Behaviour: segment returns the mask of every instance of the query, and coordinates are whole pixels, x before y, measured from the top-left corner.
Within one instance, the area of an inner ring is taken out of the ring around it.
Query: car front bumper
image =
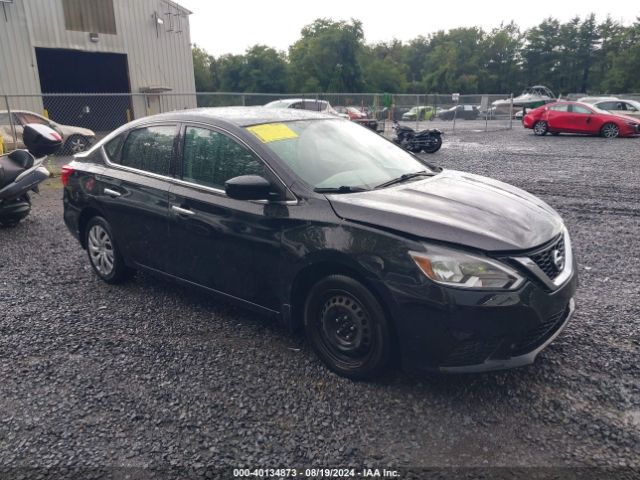
[[[574,297],[577,286],[577,277],[574,262],[572,275],[558,288],[552,291],[541,282],[530,277],[518,291],[490,292],[473,291],[442,287],[429,282],[419,287],[409,288],[405,285],[391,285],[394,323],[404,367],[409,370],[431,371],[453,373],[478,372],[518,367],[533,363],[538,354],[560,334],[575,312],[575,302]]]

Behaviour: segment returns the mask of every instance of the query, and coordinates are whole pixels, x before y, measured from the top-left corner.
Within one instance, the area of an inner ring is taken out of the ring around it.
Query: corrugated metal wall
[[[136,93],[149,86],[167,86],[174,92],[195,93],[195,84],[190,44],[189,22],[186,13],[171,2],[160,0],[113,0],[117,35],[100,34],[97,42],[90,41],[88,32],[67,31],[65,27],[62,0],[16,0],[13,4],[6,4],[7,21],[0,7],[0,93],[11,94],[37,94],[41,92],[34,47],[70,49],[94,52],[127,53],[131,92]],[[175,97],[167,97],[162,106],[163,110],[196,107],[195,96],[183,95]],[[19,99],[19,104],[11,107],[42,111],[42,101],[38,98]],[[133,102],[135,118],[143,116],[146,112],[143,98],[136,98]],[[180,14],[181,33],[167,31],[172,23],[177,31],[178,18],[176,14]],[[156,24],[155,13],[165,21],[163,25]],[[0,100],[0,109],[5,109],[4,102]],[[172,15],[171,22],[167,13]]]

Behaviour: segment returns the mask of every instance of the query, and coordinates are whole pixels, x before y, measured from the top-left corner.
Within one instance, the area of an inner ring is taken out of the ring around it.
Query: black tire
[[[19,203],[25,201],[29,204],[29,208],[25,211],[20,213],[16,213],[2,217],[0,217],[0,227],[7,228],[13,228],[17,226],[19,222],[28,216],[30,212],[31,206],[31,202],[29,194],[25,193],[24,195],[15,199],[10,203]]]
[[[342,275],[331,275],[321,280],[311,288],[306,300],[304,311],[304,323],[307,337],[317,355],[329,369],[342,376],[356,380],[360,380],[374,377],[384,369],[389,361],[392,341],[389,326],[383,308],[373,294],[361,283],[350,277]]]
[[[131,277],[134,271],[126,265],[119,251],[110,226],[105,218],[97,216],[90,219],[87,224],[84,232],[87,251],[89,261],[95,273],[104,281],[111,284],[121,283]]]
[[[546,121],[538,121],[534,124],[533,128],[534,134],[538,136],[545,136],[548,131],[548,125]]]
[[[438,151],[441,147],[442,145],[442,137],[439,135],[435,135],[433,140],[429,145],[423,148],[424,153],[434,153]]]
[[[83,135],[76,134],[70,136],[65,142],[64,146],[64,150],[65,154],[69,155],[73,155],[82,152],[86,150],[90,144],[90,141]]]
[[[409,144],[408,142],[406,149],[413,153],[418,153],[421,151],[421,147],[412,142],[410,142]]]
[[[9,218],[0,218],[0,228],[15,228],[19,223],[21,219]]]
[[[615,123],[610,122],[603,125],[600,131],[600,135],[606,138],[614,138],[618,137],[620,133],[619,128]]]

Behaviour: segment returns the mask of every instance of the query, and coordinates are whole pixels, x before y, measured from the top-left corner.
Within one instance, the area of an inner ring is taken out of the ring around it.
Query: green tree
[[[319,19],[304,27],[301,32],[301,38],[292,45],[289,50],[290,72],[293,89],[302,92],[320,91],[325,92],[336,89],[335,91],[352,92],[360,90],[363,85],[362,73],[358,61],[359,53],[363,46],[363,32],[361,22],[356,20],[335,22],[328,19]]]
[[[215,91],[217,88],[216,80],[213,73],[212,67],[215,63],[215,59],[203,49],[194,44],[192,48],[192,55],[193,59],[195,83],[196,91],[206,92]]]
[[[523,44],[523,37],[518,26],[513,22],[494,29],[486,35],[482,44],[482,65],[479,89],[483,92],[502,93],[511,92],[520,83],[521,61],[521,51]]]
[[[245,68],[243,74],[242,91],[249,92],[279,93],[288,91],[288,72],[286,60],[283,54],[278,52],[274,49],[263,45],[255,45],[247,50],[245,57]]]

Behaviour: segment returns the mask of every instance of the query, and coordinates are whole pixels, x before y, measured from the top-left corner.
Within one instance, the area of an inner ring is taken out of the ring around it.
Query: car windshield
[[[273,152],[299,177],[314,188],[321,189],[338,189],[342,187],[344,191],[360,189],[369,189],[404,175],[424,171],[433,172],[430,167],[399,147],[368,129],[350,122],[337,119],[335,120],[308,120],[283,123],[258,125],[247,128]]]

